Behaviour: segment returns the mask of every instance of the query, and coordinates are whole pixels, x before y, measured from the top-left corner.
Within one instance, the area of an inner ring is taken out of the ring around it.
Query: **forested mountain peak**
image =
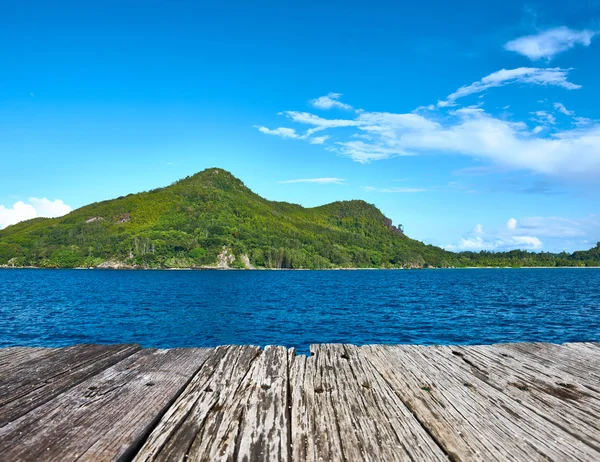
[[[458,254],[411,239],[404,235],[401,224],[396,226],[377,207],[362,200],[339,201],[311,208],[284,202],[269,201],[254,193],[232,174],[219,168],[209,168],[165,187],[84,206],[60,218],[46,219],[39,218],[16,224],[0,231],[0,265],[12,266],[61,267],[130,267],[153,268],[228,267],[300,268],[371,267],[379,268],[469,266],[591,265],[600,263],[599,249],[571,254],[536,254],[524,251],[465,253]]]

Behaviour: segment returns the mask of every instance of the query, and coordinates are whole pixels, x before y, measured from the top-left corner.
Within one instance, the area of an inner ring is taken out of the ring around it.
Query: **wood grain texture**
[[[545,343],[508,343],[506,344],[499,344],[495,346],[508,355],[518,356],[524,362],[536,363],[565,372],[577,378],[584,383],[589,388],[600,393],[600,357],[593,351],[581,352],[567,346]]]
[[[287,461],[289,449],[287,413],[287,387],[288,383],[287,350],[282,347],[267,347],[262,354],[258,347],[230,347],[218,347],[215,354],[199,372],[169,411],[165,415],[135,459],[139,461],[162,460],[168,461],[187,460],[244,460]]]
[[[17,419],[28,412],[121,360],[141,349],[138,345],[79,345],[62,349],[35,349],[14,355],[10,364],[3,368],[0,378],[0,427]]]
[[[338,460],[361,461],[376,461],[449,460],[446,456],[380,375],[357,347],[350,345],[315,345],[311,347],[312,357],[296,357],[292,365],[291,382],[292,416],[291,426],[293,451],[291,456],[294,461]]]
[[[496,388],[487,383],[489,372],[485,369],[476,367],[468,371],[458,365],[450,350],[437,348],[412,346],[363,346],[369,359],[403,399],[407,405],[451,457],[456,460],[571,460],[590,461],[599,460],[600,452]]]
[[[0,348],[0,377],[5,377],[10,373],[10,369],[19,364],[25,362],[35,359],[40,359],[43,357],[53,353],[56,349],[50,348],[24,347],[10,347],[8,348]]]
[[[519,403],[578,439],[600,451],[600,395],[590,390],[575,377],[552,367],[548,367],[533,361],[523,363],[520,359],[504,353],[499,348],[493,346],[459,347],[441,347],[435,348],[456,364],[456,367],[475,374],[483,381],[512,398]]]
[[[135,353],[33,410],[16,420],[0,428],[0,450],[3,460],[17,461],[74,460],[115,460],[132,454],[154,426],[157,420],[204,362],[211,350],[194,349],[154,350],[148,349]]]
[[[0,349],[0,416],[9,416],[0,428],[0,461],[81,461],[297,461],[491,461],[600,460],[600,343],[570,343],[562,345],[521,343],[480,346],[362,346],[331,344],[311,346],[311,356],[296,356],[294,349],[279,347],[225,346],[212,349],[139,350],[135,345],[102,346],[92,345],[55,349],[23,348]]]

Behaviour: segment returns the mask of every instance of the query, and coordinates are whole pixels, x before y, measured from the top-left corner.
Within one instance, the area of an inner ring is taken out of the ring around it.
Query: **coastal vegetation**
[[[227,171],[211,168],[181,180],[167,187],[88,205],[59,218],[38,218],[13,225],[0,231],[0,265],[59,268],[92,267],[192,268],[196,267],[271,268],[397,268],[495,266],[600,266],[600,243],[592,249],[569,254],[537,253],[518,250],[507,252],[451,252],[409,238],[374,206],[360,200],[336,202],[313,208],[282,202],[269,201],[254,193]]]

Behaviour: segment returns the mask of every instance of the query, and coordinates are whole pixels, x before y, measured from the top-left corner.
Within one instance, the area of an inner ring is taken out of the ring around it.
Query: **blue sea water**
[[[284,345],[306,353],[311,343],[341,342],[346,343],[480,344],[523,341],[600,341],[600,269],[490,269],[331,271],[144,271],[0,269],[0,346],[63,346],[80,343],[138,343],[145,347],[201,347],[225,344]]]

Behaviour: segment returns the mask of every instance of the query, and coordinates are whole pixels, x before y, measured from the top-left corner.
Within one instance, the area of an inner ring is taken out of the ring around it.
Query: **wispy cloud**
[[[332,177],[334,178],[320,178],[300,179],[296,179],[279,181],[278,183],[282,184],[305,183],[328,184],[343,184],[346,180],[339,178]]]
[[[533,120],[539,123],[545,124],[549,124],[553,125],[556,123],[556,119],[554,115],[549,113],[545,111],[535,111],[530,113],[535,116],[537,116],[531,120]],[[539,132],[541,130],[538,130],[538,134]],[[535,130],[534,128],[534,132],[535,134]]]
[[[554,108],[563,114],[569,116],[574,116],[574,111],[569,111],[563,104],[559,102],[555,102],[554,104]]]
[[[294,129],[284,127],[280,127],[275,129],[270,129],[266,127],[262,126],[255,125],[254,127],[258,129],[261,132],[265,134],[277,136],[284,138],[289,138],[293,139],[298,138],[298,135]]]
[[[346,110],[350,110],[354,109],[350,105],[343,103],[339,100],[343,94],[330,92],[327,96],[322,96],[313,100],[311,100],[311,104],[316,108],[326,110],[330,109],[335,108]]]
[[[323,144],[326,150],[352,159],[357,162],[366,163],[398,156],[431,155],[461,155],[488,162],[501,170],[523,170],[552,176],[593,178],[600,174],[600,123],[583,117],[574,118],[572,126],[566,128],[555,125],[556,117],[548,111],[536,111],[532,113],[535,124],[531,125],[531,120],[510,120],[510,114],[502,113],[496,116],[477,106],[454,108],[456,99],[486,89],[516,82],[555,86],[570,90],[580,87],[567,80],[568,69],[519,68],[499,71],[460,89],[447,98],[452,108],[405,113],[358,111],[348,118],[328,118],[301,111],[286,111],[278,113],[287,117],[293,123],[308,127],[300,136],[294,129],[270,129],[258,127],[262,132]],[[314,134],[336,129],[338,135],[335,141]],[[564,114],[570,112],[559,102],[556,109]]]
[[[454,105],[457,99],[473,94],[480,93],[492,88],[518,83],[536,85],[561,87],[568,90],[572,90],[581,88],[581,86],[568,81],[568,74],[570,69],[556,68],[532,68],[522,67],[514,69],[502,69],[491,74],[472,84],[463,86],[447,97],[446,100],[438,101],[438,107],[445,107]]]
[[[391,193],[416,193],[425,192],[429,190],[425,188],[413,187],[397,187],[385,188],[366,186],[362,188],[366,191],[370,192]]]
[[[508,42],[504,45],[504,49],[518,53],[534,61],[541,59],[551,60],[558,54],[568,50],[578,45],[589,46],[593,37],[598,34],[598,31],[588,30],[574,30],[564,26],[554,28],[532,35],[524,36]]]
[[[308,140],[310,144],[319,144],[317,145],[323,144],[331,137],[327,135],[324,136],[320,136],[309,138]]]
[[[38,217],[46,217],[50,218],[62,216],[72,211],[72,208],[59,199],[52,201],[46,198],[40,198],[30,197],[28,202],[18,201],[11,208],[0,204],[0,229],[17,223],[23,221]]]

